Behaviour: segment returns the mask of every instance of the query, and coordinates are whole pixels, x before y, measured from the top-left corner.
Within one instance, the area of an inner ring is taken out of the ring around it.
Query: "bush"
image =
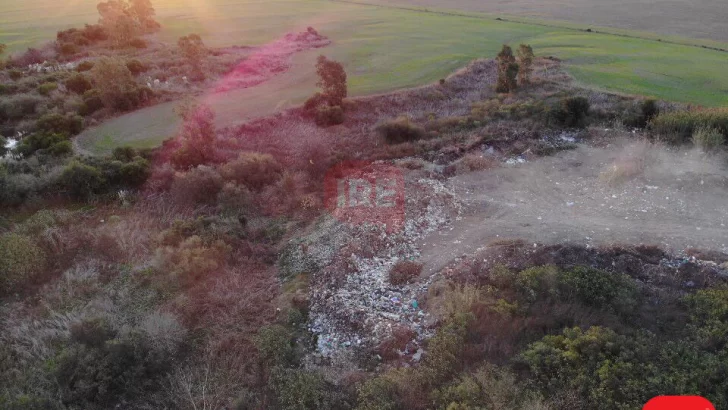
[[[148,69],[138,60],[134,59],[127,62],[126,65],[130,72],[135,76],[136,76],[146,71]]]
[[[38,96],[25,94],[20,94],[18,95],[14,95],[8,98],[4,98],[0,100],[0,120],[18,120],[35,115],[38,106],[43,100],[43,98]]]
[[[47,96],[53,91],[57,90],[58,86],[56,83],[52,82],[42,83],[38,88],[38,92],[42,95]]]
[[[301,369],[288,369],[281,367],[276,367],[271,371],[270,383],[278,405],[276,408],[283,410],[307,410],[311,409],[324,410],[340,409],[349,407],[342,396],[337,392],[335,386],[328,384],[321,374]]]
[[[70,91],[81,95],[93,88],[91,83],[85,75],[79,73],[72,76],[64,83],[66,88]]]
[[[78,53],[78,49],[76,45],[72,43],[62,43],[59,48],[60,53],[65,56],[72,56]]]
[[[8,74],[11,80],[16,81],[22,78],[23,76],[23,72],[19,70],[15,69],[11,69],[13,70],[8,70]]]
[[[83,116],[89,115],[99,110],[105,106],[101,98],[101,94],[99,90],[95,89],[87,90],[83,95],[83,104],[79,110],[79,114]]]
[[[94,63],[91,61],[82,61],[77,67],[77,71],[80,72],[90,71],[94,66]]]
[[[398,262],[393,265],[389,272],[389,279],[391,284],[398,286],[404,285],[412,282],[418,278],[422,271],[423,265],[419,263],[411,261],[404,260]]]
[[[59,154],[57,155],[63,155],[68,152],[66,150],[69,142],[66,134],[43,132],[37,132],[22,139],[16,148],[17,152],[26,157],[28,157],[40,150],[48,150],[51,155]]]
[[[638,290],[633,279],[624,274],[612,273],[586,267],[575,267],[562,272],[559,277],[562,298],[577,300],[586,305],[601,308],[610,308],[619,313],[628,314],[633,312],[637,304]]]
[[[317,108],[316,113],[315,121],[317,125],[323,127],[342,124],[344,121],[344,114],[343,110],[341,106],[331,106],[325,105]]]
[[[19,286],[23,283],[33,278],[34,275],[41,273],[45,265],[45,256],[43,252],[30,237],[13,233],[7,233],[0,236],[0,294],[20,291]]]
[[[694,145],[706,153],[715,152],[725,144],[725,136],[718,129],[705,126],[701,126],[694,131],[692,139]]]
[[[425,137],[426,134],[423,128],[411,122],[409,118],[402,116],[379,125],[376,130],[385,141],[390,144],[396,144],[415,141],[419,140]]]
[[[254,340],[261,359],[271,367],[278,365],[283,366],[289,366],[295,363],[294,335],[290,329],[282,325],[275,324],[260,328]]]
[[[221,172],[226,181],[234,181],[247,187],[250,189],[259,191],[266,187],[275,183],[281,178],[283,172],[283,168],[274,157],[269,154],[265,154],[250,152],[242,152],[237,159],[226,164],[222,167]]]
[[[130,46],[139,49],[144,49],[148,47],[148,45],[146,41],[140,38],[134,38],[136,39],[132,39],[129,43]]]
[[[75,198],[84,199],[92,195],[101,191],[106,186],[106,181],[98,168],[83,164],[77,161],[74,161],[65,167],[60,176],[59,182],[64,189]]]
[[[584,97],[569,97],[563,99],[558,106],[551,109],[551,120],[558,125],[571,128],[572,127],[585,127],[590,108],[589,101]]]
[[[169,275],[170,284],[179,284],[185,287],[191,285],[198,279],[207,274],[223,267],[228,256],[232,250],[230,246],[219,240],[206,245],[199,236],[191,236],[180,243],[177,247],[169,246],[157,249],[155,257],[155,265]]]
[[[224,183],[222,178],[215,169],[204,165],[200,165],[186,173],[177,175],[171,187],[171,193],[175,200],[181,203],[192,204],[209,203],[215,200],[216,196],[222,188]]]
[[[36,128],[40,131],[48,133],[57,133],[72,136],[81,132],[83,128],[83,118],[79,116],[73,115],[64,116],[64,115],[55,113],[51,114],[47,114],[38,119],[36,123]]]
[[[714,109],[704,109],[685,111],[678,111],[661,113],[654,118],[650,124],[651,130],[658,136],[672,143],[684,143],[689,142],[695,132],[700,128],[710,128],[718,130],[724,137],[728,138],[728,108],[716,108]]]
[[[323,94],[318,92],[311,97],[307,99],[303,106],[304,110],[308,112],[312,112],[322,105],[327,103],[327,101]]]

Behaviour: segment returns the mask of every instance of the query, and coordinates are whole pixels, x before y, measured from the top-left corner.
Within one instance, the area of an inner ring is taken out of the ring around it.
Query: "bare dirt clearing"
[[[728,41],[728,32],[724,28],[724,19],[728,12],[728,3],[720,0],[618,0],[614,1],[576,0],[543,1],[523,0],[488,1],[470,0],[444,1],[440,0],[397,0],[397,4],[426,7],[453,9],[471,12],[501,13],[532,18],[561,20],[581,24],[590,24],[625,29],[644,31],[667,35],[673,35],[721,41]],[[368,0],[367,3],[392,5],[390,1]]]
[[[643,143],[617,141],[602,147],[581,145],[576,149],[529,163],[460,175],[449,180],[447,185],[463,205],[462,217],[445,230],[433,233],[420,242],[426,273],[437,272],[458,256],[472,253],[489,242],[500,239],[519,239],[542,243],[573,243],[591,246],[614,244],[651,244],[679,253],[690,247],[727,252],[728,248],[728,189],[728,172],[722,158],[707,158],[694,151],[671,151]]]

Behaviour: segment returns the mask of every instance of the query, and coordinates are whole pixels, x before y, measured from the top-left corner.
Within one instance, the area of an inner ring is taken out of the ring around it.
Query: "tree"
[[[126,105],[123,100],[130,93],[136,91],[136,84],[132,74],[125,64],[121,59],[113,57],[106,57],[98,60],[91,71],[92,80],[95,86],[100,92],[100,97],[105,107],[112,109]]]
[[[498,78],[496,88],[496,92],[503,93],[508,93],[516,90],[517,86],[517,79],[519,68],[510,46],[504,44],[501,51],[497,56],[498,70]]]
[[[193,68],[195,76],[204,78],[201,68],[201,61],[207,50],[200,36],[195,33],[182,37],[178,40],[178,47],[184,55],[189,61]]]
[[[81,199],[86,198],[95,193],[99,192],[104,186],[106,182],[100,170],[94,167],[76,161],[72,161],[63,171],[59,180],[62,186],[73,196]]]
[[[517,54],[518,54],[518,60],[517,58],[519,69],[518,82],[523,85],[530,84],[533,70],[534,53],[532,48],[530,45],[522,44],[519,47]]]
[[[214,114],[208,105],[191,105],[186,107],[181,107],[180,114],[183,120],[183,126],[179,137],[181,141],[181,147],[172,155],[172,163],[175,168],[180,169],[189,169],[196,166],[213,162],[215,158],[214,146],[215,138]]]
[[[342,64],[328,59],[322,55],[318,57],[316,67],[319,80],[316,84],[323,90],[323,96],[330,106],[341,106],[343,99],[347,97],[347,76]]]
[[[158,31],[160,27],[159,23],[154,20],[155,11],[150,0],[110,0],[98,4],[97,9],[100,15],[99,24],[105,28],[111,35],[117,44],[121,46],[129,44],[138,34],[147,33]]]

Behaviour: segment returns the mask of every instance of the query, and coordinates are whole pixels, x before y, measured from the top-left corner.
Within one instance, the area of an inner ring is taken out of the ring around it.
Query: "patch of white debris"
[[[428,313],[422,310],[418,298],[427,291],[435,276],[423,278],[412,284],[401,286],[392,285],[389,281],[389,270],[399,260],[415,260],[421,255],[414,242],[430,232],[447,227],[461,212],[461,205],[442,182],[431,179],[418,179],[406,182],[406,219],[404,228],[398,233],[389,234],[381,227],[370,225],[346,226],[350,240],[374,237],[378,243],[374,256],[354,252],[344,256],[348,272],[343,281],[330,280],[332,273],[324,269],[313,275],[309,330],[318,336],[316,356],[327,360],[334,366],[351,366],[353,356],[363,348],[373,348],[392,335],[393,329],[405,327],[414,331],[417,336],[410,344],[407,353],[416,361],[421,355],[420,342],[432,335],[431,321]]]

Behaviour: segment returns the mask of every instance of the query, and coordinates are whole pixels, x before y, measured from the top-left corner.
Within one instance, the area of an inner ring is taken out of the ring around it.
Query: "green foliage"
[[[336,106],[322,105],[317,108],[316,111],[315,121],[318,126],[325,127],[334,125],[338,125],[343,123],[345,118],[344,116],[344,112],[341,106]]]
[[[584,97],[568,97],[563,99],[562,99],[559,105],[551,108],[550,115],[551,122],[557,125],[570,128],[578,128],[585,127],[590,108],[589,101]]]
[[[99,90],[95,89],[87,90],[83,95],[83,104],[81,109],[79,109],[79,114],[83,116],[89,115],[99,110],[105,106],[101,98],[101,94]]]
[[[74,197],[80,199],[85,199],[96,193],[100,193],[107,183],[101,172],[98,168],[81,163],[77,161],[73,161],[65,167],[60,176],[59,181],[62,187],[70,194]]]
[[[243,185],[250,189],[259,191],[266,187],[275,183],[281,178],[283,171],[283,167],[275,159],[272,155],[252,152],[243,152],[239,154],[238,158],[225,164],[221,169],[221,173],[226,181],[234,181],[235,183]]]
[[[685,302],[689,309],[691,316],[691,322],[692,330],[696,339],[701,345],[717,349],[725,347],[728,339],[728,288],[724,287],[710,289],[702,289],[693,294],[686,297]]]
[[[377,126],[376,130],[385,141],[390,144],[397,144],[407,142],[411,142],[419,140],[425,137],[426,133],[424,129],[411,121],[408,117],[402,116],[392,120],[387,121]]]
[[[46,260],[44,253],[35,243],[30,237],[14,233],[7,233],[0,235],[0,294],[18,291],[23,283],[33,278],[33,276],[41,272],[45,265]]]
[[[63,115],[55,113],[51,114],[47,114],[39,118],[36,124],[37,129],[43,132],[64,134],[70,136],[78,134],[83,128],[83,117],[72,115]]]
[[[53,82],[48,82],[41,84],[38,88],[38,93],[44,96],[48,96],[51,92],[56,90],[59,88],[58,87],[57,83]]]
[[[81,95],[93,88],[90,80],[84,75],[80,73],[76,73],[78,74],[73,75],[65,81],[65,87],[70,91]]]
[[[650,125],[651,130],[659,137],[671,143],[684,143],[689,142],[695,132],[700,128],[717,129],[723,136],[728,138],[728,108],[716,108],[714,109],[697,109],[686,111],[684,110],[661,113],[654,118]]]
[[[67,135],[65,134],[42,132],[37,132],[22,139],[16,148],[17,152],[27,157],[36,153],[37,151],[42,150],[51,155],[58,156],[68,154],[69,143]]]
[[[350,407],[344,395],[340,393],[318,373],[299,369],[289,369],[277,367],[272,370],[270,378],[270,384],[280,410],[324,410],[345,409]]]
[[[714,152],[721,148],[724,145],[726,138],[719,129],[706,126],[700,126],[693,132],[692,141],[694,145],[704,152],[709,153]]]
[[[52,371],[58,384],[63,403],[72,408],[109,408],[125,398],[129,399],[158,387],[158,382],[170,368],[171,358],[162,351],[152,348],[148,340],[136,333],[122,335],[118,333],[107,323],[100,319],[90,319],[72,326],[70,343],[56,358]]]
[[[267,363],[269,367],[278,366],[282,366],[287,367],[295,363],[296,357],[293,334],[291,330],[283,325],[273,324],[261,328],[255,338],[255,345],[259,353],[262,360]]]
[[[561,297],[566,299],[577,300],[585,305],[600,308],[612,309],[618,313],[632,313],[637,304],[638,290],[633,279],[623,274],[611,273],[591,268],[579,266],[561,272],[559,276],[559,285],[561,289]]]
[[[397,402],[397,385],[393,381],[386,377],[374,377],[365,381],[358,389],[358,401],[357,410],[397,410],[401,409]]]

